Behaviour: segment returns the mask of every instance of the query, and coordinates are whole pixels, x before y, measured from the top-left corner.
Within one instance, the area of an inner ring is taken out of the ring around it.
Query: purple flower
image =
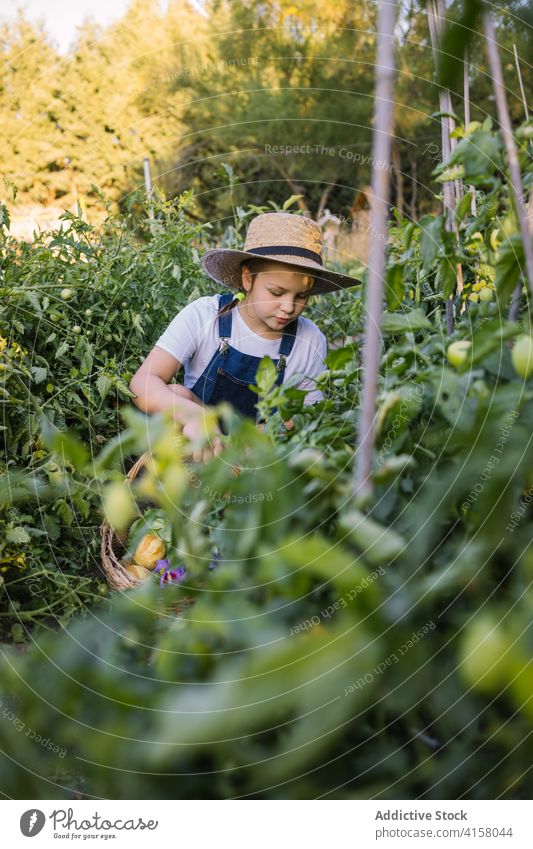
[[[220,559],[220,555],[219,552],[216,552],[213,557],[211,561],[208,565],[208,569],[211,570],[216,569],[219,564]]]
[[[156,567],[153,571],[161,573],[160,582],[161,587],[166,583],[170,583],[174,581],[180,581],[186,576],[186,570],[185,566],[181,566],[176,569],[168,569],[169,563],[168,559],[157,560]]]

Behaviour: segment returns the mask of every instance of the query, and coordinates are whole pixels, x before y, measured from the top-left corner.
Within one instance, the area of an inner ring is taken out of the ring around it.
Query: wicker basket
[[[129,532],[129,527],[122,531],[117,533],[105,520],[100,527],[101,545],[101,563],[108,584],[112,589],[123,590],[138,586],[142,583],[142,579],[137,579],[126,570],[121,559],[126,551],[126,544]],[[147,451],[138,459],[129,471],[123,484],[128,485],[135,480],[150,459],[150,455]],[[140,511],[156,506],[148,500],[137,501]],[[241,471],[239,465],[232,465],[232,476],[239,476]],[[182,601],[185,605],[191,603],[192,599],[186,598]]]
[[[102,566],[107,582],[112,589],[123,590],[138,586],[143,582],[127,572],[120,558],[124,556],[129,528],[117,533],[105,520],[100,527],[101,545],[101,558]],[[135,479],[147,463],[150,455],[146,452],[137,460],[128,473],[124,482],[127,486]],[[152,505],[147,502],[138,505],[145,508]]]
[[[126,553],[126,544],[129,532],[129,527],[119,533],[114,530],[105,520],[100,527],[101,543],[101,560],[104,573],[108,584],[112,589],[125,590],[136,587],[143,583],[142,579],[137,579],[127,572],[120,558]],[[190,596],[183,596],[178,603],[174,602],[166,606],[166,612],[159,615],[179,615],[186,609],[194,604],[194,598]],[[144,453],[135,463],[129,471],[123,484],[128,485],[136,478],[146,465],[150,457],[150,453]],[[147,500],[136,501],[141,511],[157,505]]]

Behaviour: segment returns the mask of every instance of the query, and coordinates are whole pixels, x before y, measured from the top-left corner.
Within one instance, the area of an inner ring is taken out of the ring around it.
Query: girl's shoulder
[[[324,333],[320,329],[312,320],[302,315],[300,315],[298,319],[298,336],[301,336],[303,339],[326,340]]]
[[[218,310],[219,298],[219,294],[202,296],[190,302],[185,308],[191,307],[198,312],[207,313],[215,312]]]
[[[209,295],[207,296],[202,296],[191,301],[180,309],[176,316],[176,320],[196,323],[204,325],[206,321],[215,317],[218,310],[219,295]]]

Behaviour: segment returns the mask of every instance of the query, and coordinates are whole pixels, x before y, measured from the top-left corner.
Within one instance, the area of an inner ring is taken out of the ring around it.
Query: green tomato
[[[517,374],[526,379],[533,373],[533,336],[525,335],[518,339],[513,348],[512,353],[512,360],[514,368]]]
[[[530,696],[533,691],[533,666],[529,657],[519,649],[515,650],[513,646],[514,656],[510,664],[509,669],[510,690],[516,704],[525,714],[533,723],[533,701]]]
[[[499,237],[500,231],[498,227],[491,232],[490,239],[490,245],[493,251],[497,251],[500,243]]]
[[[493,297],[493,290],[486,286],[480,290],[479,294],[479,298],[481,302],[488,302],[492,301]]]
[[[480,249],[483,243],[484,239],[483,234],[478,231],[474,233],[470,236],[471,241],[465,245],[465,250],[472,255],[477,253]]]
[[[466,361],[471,346],[471,342],[467,340],[459,340],[449,344],[447,351],[447,356],[448,360],[453,367],[457,368],[463,365]]]
[[[507,682],[507,676],[509,656],[505,657],[510,642],[491,613],[482,614],[467,627],[461,643],[460,654],[460,673],[467,684],[478,691],[486,694],[496,692],[503,688]]]
[[[70,300],[73,296],[74,293],[72,289],[68,288],[64,288],[63,290],[62,288],[60,295],[63,300],[66,301]]]
[[[127,529],[136,515],[136,506],[129,489],[128,485],[118,482],[113,482],[107,486],[104,494],[103,503],[103,510],[106,518],[110,526],[115,530],[119,531]]]
[[[88,317],[92,316],[92,310],[91,308],[87,308],[85,311],[85,316]]]
[[[56,313],[50,313],[49,315],[50,319],[53,323],[57,323],[60,321],[61,317],[61,315]]]
[[[78,325],[74,325],[72,328],[73,332],[76,334],[80,334],[81,332],[81,327]]]
[[[52,392],[54,388],[53,384],[49,383],[46,386],[46,390],[49,394],[50,393]]]
[[[487,385],[483,379],[478,379],[473,382],[472,387],[473,391],[477,397],[483,400],[487,398],[490,394],[490,391]]]

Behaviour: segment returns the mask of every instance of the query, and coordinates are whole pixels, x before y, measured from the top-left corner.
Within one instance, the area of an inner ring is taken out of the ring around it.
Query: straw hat
[[[323,236],[320,226],[313,220],[303,216],[285,212],[261,213],[250,221],[243,250],[223,249],[208,250],[201,259],[202,268],[213,279],[219,283],[238,289],[242,286],[241,266],[243,261],[259,257],[292,265],[305,272],[311,272],[316,281],[312,294],[322,294],[353,286],[360,285],[361,281],[340,273],[328,270],[322,265]]]

